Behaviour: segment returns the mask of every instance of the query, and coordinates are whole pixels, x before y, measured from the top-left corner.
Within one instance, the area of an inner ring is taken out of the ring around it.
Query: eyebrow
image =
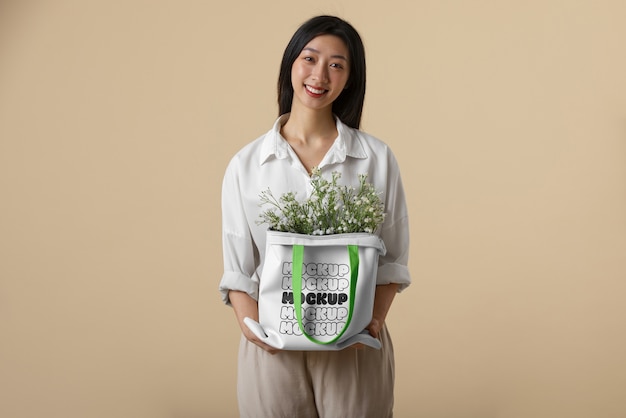
[[[306,47],[302,49],[304,50],[303,51],[307,50],[318,54],[321,52],[311,47]],[[332,55],[331,58],[335,58],[340,59],[347,61],[349,60],[344,56],[342,55]]]

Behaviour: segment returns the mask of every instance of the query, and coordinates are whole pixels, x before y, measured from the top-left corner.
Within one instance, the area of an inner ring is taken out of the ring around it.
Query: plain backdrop
[[[230,1],[148,0],[0,0],[0,416],[8,418],[236,418],[235,372],[239,331],[231,309],[222,305],[216,288],[221,276],[220,190],[223,171],[234,152],[269,129],[277,116],[275,89],[279,62],[289,38],[302,22],[317,14],[336,14],[355,24],[366,44],[369,72],[363,129],[389,143],[399,159],[410,206],[412,287],[398,296],[388,319],[397,352],[396,416],[400,418],[623,418],[626,414],[626,115],[626,2],[615,0],[469,1],[410,0]]]

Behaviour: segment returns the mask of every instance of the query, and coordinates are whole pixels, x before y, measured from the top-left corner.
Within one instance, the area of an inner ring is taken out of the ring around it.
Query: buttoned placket
[[[294,169],[298,171],[303,177],[303,181],[305,185],[305,192],[307,198],[311,196],[313,188],[310,181],[310,175],[291,146],[287,144],[287,148],[290,160],[290,166]]]

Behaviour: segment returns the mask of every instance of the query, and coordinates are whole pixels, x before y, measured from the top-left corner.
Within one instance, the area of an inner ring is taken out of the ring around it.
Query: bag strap
[[[334,338],[328,342],[318,340],[314,337],[307,334],[304,328],[302,318],[302,268],[304,260],[304,245],[296,244],[293,247],[292,272],[292,286],[293,292],[294,308],[299,327],[303,334],[311,341],[318,344],[328,345],[337,341],[346,331],[351,321],[354,308],[354,302],[358,278],[359,256],[358,249],[358,245],[347,245],[350,265],[350,291],[348,316],[344,327],[340,333]]]

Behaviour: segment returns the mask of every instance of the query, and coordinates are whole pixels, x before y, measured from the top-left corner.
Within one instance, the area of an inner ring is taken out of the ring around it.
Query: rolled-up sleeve
[[[411,284],[411,279],[408,268],[408,263],[409,247],[408,242],[409,238],[408,231],[408,218],[405,217],[382,231],[381,234],[387,250],[386,254],[379,259],[379,265],[377,277],[377,285],[395,283],[400,285],[398,291],[402,291]]]
[[[242,291],[247,293],[254,298],[258,300],[258,279],[255,273],[256,268],[255,261],[255,248],[246,217],[239,181],[239,165],[237,160],[233,158],[226,170],[222,187],[222,235],[224,266],[224,272],[219,285],[219,290],[223,300],[226,304],[230,304],[228,294],[230,290]]]

